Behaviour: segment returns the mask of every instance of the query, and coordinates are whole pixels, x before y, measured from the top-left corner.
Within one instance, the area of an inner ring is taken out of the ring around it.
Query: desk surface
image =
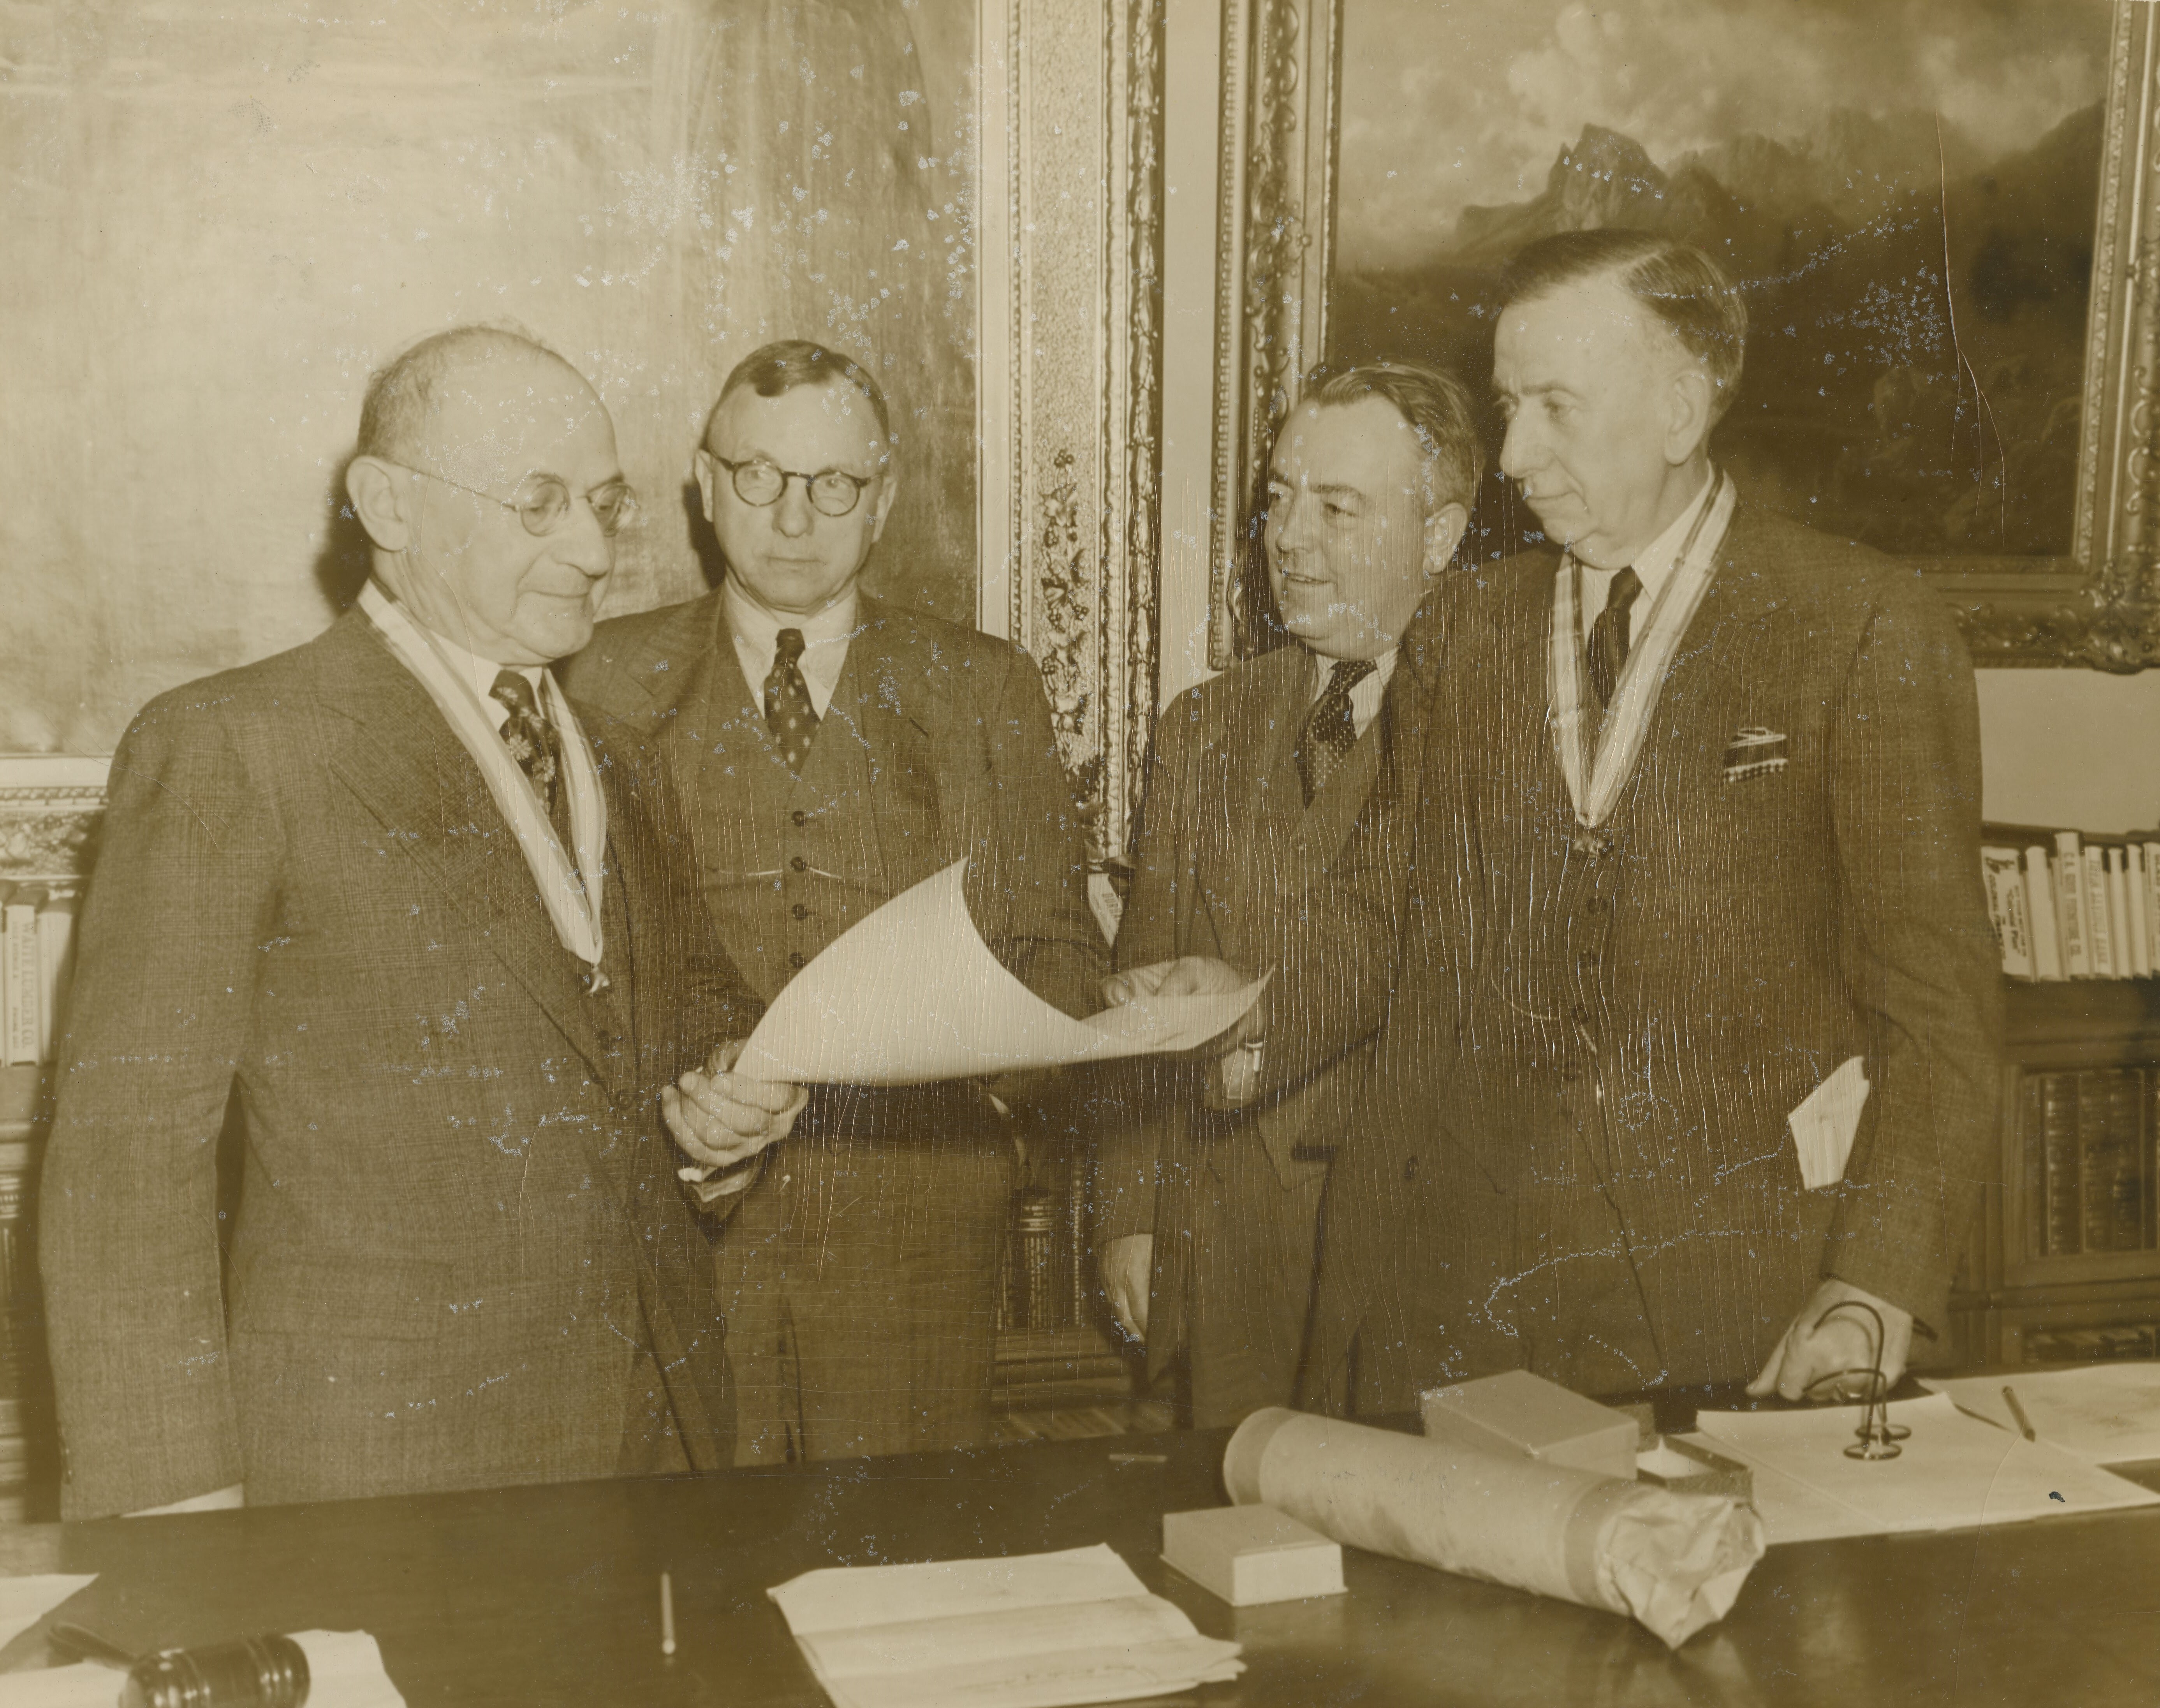
[[[764,1589],[816,1566],[1018,1553],[1108,1541],[1206,1633],[1245,1644],[1245,1677],[1186,1699],[1201,1708],[1245,1705],[1632,1705],[1825,1702],[1976,1708],[2160,1701],[2160,1508],[1936,1535],[1851,1540],[1773,1548],[1726,1619],[1673,1653],[1630,1621],[1346,1550],[1347,1596],[1233,1611],[1160,1564],[1160,1513],[1220,1503],[1221,1431],[1150,1438],[1123,1437],[689,1479],[583,1485],[0,1530],[0,1572],[101,1572],[64,1616],[132,1647],[212,1641],[256,1630],[363,1628],[377,1634],[391,1674],[411,1704],[752,1704],[813,1708],[824,1701]],[[671,1661],[658,1653],[657,1575],[673,1572],[680,1650]],[[42,1664],[42,1638],[34,1631],[0,1653],[0,1668]],[[1112,1453],[1166,1454],[1166,1463],[1118,1465]]]

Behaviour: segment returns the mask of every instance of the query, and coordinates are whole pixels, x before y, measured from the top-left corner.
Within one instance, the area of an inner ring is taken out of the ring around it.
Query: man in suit
[[[1858,1393],[1876,1366],[1894,1383],[1918,1327],[1939,1334],[1991,1138],[2000,983],[1978,876],[1978,738],[1971,669],[1946,612],[1908,570],[1746,502],[1706,444],[1741,376],[1745,309],[1708,257],[1652,234],[1595,231],[1543,240],[1517,257],[1504,283],[1493,380],[1508,426],[1501,459],[1558,548],[1511,563],[1457,611],[1451,663],[1428,708],[1421,764],[1381,792],[1413,824],[1407,884],[1378,843],[1356,850],[1279,984],[1267,1077],[1294,1074],[1332,1028],[1370,1025],[1394,996],[1354,1148],[1337,1165],[1345,1203],[1384,1205],[1444,1139],[1467,1144],[1512,1190],[1519,1236],[1514,1283],[1499,1292],[1532,1367],[1587,1392],[1742,1382],[1791,1397]],[[1347,1253],[1321,1283],[1325,1312],[1353,1322],[1374,1295],[1374,1254]],[[1359,953],[1393,964],[1376,979],[1356,977]],[[1399,1243],[1433,1238],[1406,1219]]]
[[[1407,755],[1442,651],[1438,579],[1451,569],[1482,472],[1482,452],[1469,395],[1452,376],[1393,362],[1316,377],[1280,432],[1270,459],[1263,541],[1275,610],[1288,641],[1192,690],[1163,713],[1150,765],[1135,879],[1116,944],[1121,969],[1201,954],[1264,970],[1279,960],[1308,890],[1325,880],[1382,769],[1386,747]],[[1130,1070],[1131,1098],[1109,1124],[1098,1149],[1098,1259],[1109,1300],[1129,1333],[1147,1342],[1155,1370],[1183,1350],[1197,1425],[1230,1425],[1259,1407],[1297,1404],[1328,1162],[1341,1136],[1342,1103],[1370,1064],[1369,1037],[1233,1113],[1204,1109],[1194,1077],[1151,1062]],[[1336,1371],[1343,1409],[1381,1409],[1398,1389],[1390,1366],[1462,1324],[1417,1316],[1364,1345],[1357,1371]],[[1362,1229],[1332,1223],[1331,1237],[1358,1241]]]
[[[1081,823],[1058,756],[1039,672],[1011,644],[868,596],[859,581],[898,488],[886,404],[873,377],[853,362],[813,343],[787,340],[747,356],[723,385],[695,458],[698,486],[725,564],[721,586],[700,600],[605,623],[571,674],[574,687],[620,718],[646,728],[672,763],[711,917],[732,957],[768,1001],[834,937],[887,900],[963,857],[972,915],[994,954],[1036,994],[1076,1016],[1098,1008],[1105,944],[1087,904]],[[896,1092],[821,1088],[793,1136],[773,1151],[722,1242],[722,1296],[737,1378],[741,1463],[914,1451],[988,1439],[998,1276],[1011,1202],[1011,1126],[981,1087],[962,1085]]]
[[[698,1069],[708,1047],[749,1031],[759,1004],[713,941],[687,877],[672,864],[673,802],[640,755],[591,743],[545,667],[584,641],[631,497],[600,399],[567,363],[518,335],[467,327],[423,341],[371,382],[347,492],[372,542],[372,579],[356,608],[301,648],[164,693],[143,709],[116,755],[101,854],[86,906],[65,1074],[43,1182],[41,1248],[70,1516],[489,1486],[725,1465],[732,1410],[709,1284],[709,1243],[677,1185],[657,1093],[698,1160],[726,1164],[786,1127],[791,1094]],[[217,1142],[231,1097],[241,1115],[239,1199],[221,1275]]]

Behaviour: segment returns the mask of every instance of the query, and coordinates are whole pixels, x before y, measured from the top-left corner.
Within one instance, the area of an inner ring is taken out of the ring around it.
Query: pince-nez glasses
[[[857,506],[862,494],[877,477],[859,477],[841,470],[829,469],[813,473],[784,470],[762,457],[736,463],[709,450],[704,454],[729,473],[735,493],[745,502],[755,507],[767,507],[780,501],[790,480],[803,480],[810,502],[822,515],[836,518],[848,515]]]
[[[517,498],[507,500],[423,469],[399,464],[411,472],[496,503],[517,513],[527,532],[542,537],[558,531],[569,517],[574,497],[566,481],[553,475],[537,474],[527,478]],[[635,517],[639,506],[635,492],[626,482],[613,480],[584,494],[584,501],[605,535],[611,537]]]

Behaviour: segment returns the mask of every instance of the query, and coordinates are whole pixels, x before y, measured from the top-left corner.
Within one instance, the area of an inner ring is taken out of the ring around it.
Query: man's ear
[[[693,473],[700,491],[704,517],[708,522],[717,526],[715,511],[715,484],[720,471],[713,454],[701,444],[693,453]]]
[[[888,464],[881,480],[872,523],[870,539],[873,544],[881,537],[896,494],[898,482],[896,471],[891,467],[888,451]]]
[[[409,512],[409,491],[392,465],[371,455],[354,458],[345,473],[345,488],[351,506],[376,548],[387,553],[402,553],[410,543],[413,518]]]
[[[1467,530],[1468,517],[1467,507],[1461,502],[1449,502],[1427,517],[1425,528],[1425,543],[1421,568],[1427,579],[1436,578],[1447,571]]]
[[[1677,468],[1687,463],[1706,444],[1714,422],[1715,384],[1703,364],[1690,359],[1675,365],[1668,388],[1668,417],[1664,452],[1669,464]]]

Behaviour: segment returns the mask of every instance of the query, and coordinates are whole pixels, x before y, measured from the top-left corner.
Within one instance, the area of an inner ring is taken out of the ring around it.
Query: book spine
[[[2147,884],[2146,911],[2148,958],[2157,974],[2160,973],[2160,842],[2148,841],[2143,844],[2144,870]]]
[[[2082,923],[2086,933],[2091,976],[2100,979],[2116,977],[2112,953],[2113,936],[2110,923],[2107,882],[2103,849],[2095,846],[2084,846],[2081,850],[2085,906]]]
[[[2111,1197],[2114,1183],[2111,1137],[2108,1127],[2108,1073],[2090,1069],[2077,1075],[2078,1139],[2077,1216],[2081,1250],[2090,1254],[2111,1249]]]
[[[2137,1068],[2117,1068],[2108,1072],[2104,1117],[2106,1154],[2106,1250],[2137,1251],[2143,1243],[2143,1181],[2142,1073]]]
[[[2111,844],[2104,849],[2111,937],[2111,958],[2116,978],[2132,977],[2134,965],[2130,949],[2130,923],[2127,898],[2126,849]]]
[[[2057,852],[2054,864],[2057,893],[2057,914],[2065,973],[2070,978],[2088,978],[2093,975],[2085,915],[2087,909],[2080,838],[2075,831],[2062,831],[2056,834]]]
[[[2045,1129],[2043,1103],[2043,1076],[2028,1072],[2022,1076],[2019,1085],[2024,1215],[2025,1255],[2028,1259],[2048,1256]]]
[[[2029,920],[2019,855],[2015,849],[1987,847],[1981,850],[1983,871],[1991,924],[1997,939],[2004,973],[2028,980],[2035,976]]]
[[[0,998],[0,1026],[4,1026],[4,1051],[7,1065],[34,1065],[39,1059],[39,1002],[40,978],[37,946],[36,909],[34,902],[18,899],[23,892],[19,889],[10,896],[0,916],[0,981],[4,981],[4,996]]]
[[[2043,1252],[2049,1257],[2074,1254],[2081,1249],[2077,1171],[2077,1090],[2074,1075],[2051,1072],[2042,1077],[2043,1177],[2044,1181]]]
[[[2047,849],[2035,845],[2024,850],[2025,874],[2028,917],[2031,922],[2036,977],[2044,980],[2059,981],[2066,976],[2062,959],[2052,871]]]
[[[2126,885],[2128,913],[2128,932],[2131,970],[2136,977],[2151,977],[2155,970],[2150,951],[2150,922],[2148,911],[2149,877],[2145,851],[2141,845],[2131,844],[2124,849]]]

